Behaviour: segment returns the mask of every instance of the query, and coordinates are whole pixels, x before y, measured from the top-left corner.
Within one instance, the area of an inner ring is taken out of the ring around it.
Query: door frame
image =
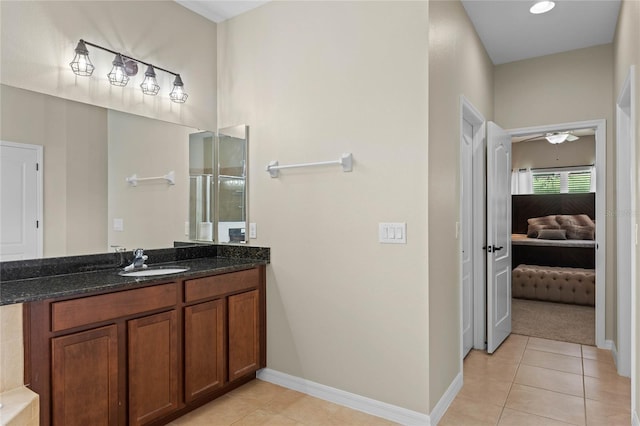
[[[635,369],[633,365],[635,344],[634,340],[636,323],[630,320],[634,317],[635,286],[631,284],[636,282],[636,262],[637,226],[633,214],[636,210],[636,177],[633,173],[629,177],[629,170],[636,170],[635,164],[636,158],[634,142],[635,138],[636,117],[635,102],[635,67],[631,65],[616,102],[616,228],[617,254],[616,258],[617,306],[617,345],[616,363],[619,374],[628,377],[635,377]],[[620,253],[627,253],[627,256],[620,256]]]
[[[482,249],[486,238],[485,231],[485,176],[486,120],[479,110],[462,94],[460,100],[459,141],[460,150],[464,146],[463,135],[463,122],[466,121],[473,125],[473,189],[473,219],[472,230],[467,230],[460,227],[459,232],[460,236],[468,231],[467,238],[472,238],[473,256],[473,293],[472,301],[474,314],[473,315],[474,343],[473,348],[483,350],[485,346],[485,325],[486,317],[485,294],[485,253]],[[459,271],[459,296],[460,330],[459,334],[460,346],[460,371],[462,371],[463,357],[463,300],[462,259],[460,258],[458,267]],[[459,155],[460,183],[465,172],[462,166],[462,155]],[[460,209],[458,217],[462,218],[462,198],[459,202]],[[462,238],[458,238],[458,252],[461,253],[461,246]],[[460,198],[464,195],[460,190]]]
[[[595,338],[597,347],[611,349],[612,341],[605,341],[605,313],[606,307],[605,302],[606,254],[606,127],[606,119],[563,123],[531,127],[510,129],[506,131],[513,137],[517,137],[549,132],[595,128],[596,158],[595,164],[596,170],[596,248],[596,307]]]
[[[43,146],[32,144],[11,142],[9,141],[0,140],[0,145],[15,148],[33,150],[35,151],[38,165],[38,171],[36,179],[37,214],[38,226],[36,230],[37,245],[36,249],[37,257],[42,259],[43,255],[43,238],[44,228],[43,205],[43,177],[44,173],[43,168]]]

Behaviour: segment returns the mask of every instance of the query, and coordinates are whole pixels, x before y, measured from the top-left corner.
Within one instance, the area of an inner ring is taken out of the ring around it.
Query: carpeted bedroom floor
[[[595,346],[595,307],[572,305],[558,303],[518,299],[512,298],[512,333],[535,337]]]

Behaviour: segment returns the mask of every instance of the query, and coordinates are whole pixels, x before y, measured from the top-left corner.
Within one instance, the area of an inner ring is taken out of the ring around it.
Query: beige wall
[[[429,227],[429,315],[430,321],[429,336],[430,344],[429,361],[431,410],[460,372],[460,323],[459,242],[456,238],[456,222],[460,221],[460,172],[459,161],[460,95],[464,95],[489,121],[493,115],[493,67],[460,2],[436,1],[430,3],[429,26]]]
[[[120,245],[130,250],[140,247],[145,249],[171,247],[175,240],[185,240],[185,223],[188,219],[189,193],[189,134],[199,130],[187,127],[114,111],[108,111],[108,162],[109,166],[108,203],[108,227],[109,245]],[[162,176],[174,170],[176,178],[175,185],[169,185],[164,180],[142,181],[135,187],[126,182],[126,178],[135,174],[141,178]],[[113,218],[123,219],[125,231],[113,231]]]
[[[268,368],[423,413],[429,413],[429,384],[427,237],[428,2],[377,2],[272,2],[219,25],[219,121],[221,127],[242,123],[250,124],[250,220],[257,223],[258,238],[250,243],[272,247],[268,276]],[[284,164],[337,159],[344,152],[354,153],[354,172],[345,174],[337,166],[282,171],[280,178],[272,179],[264,168],[272,159]],[[378,222],[407,222],[407,245],[378,244]]]
[[[42,145],[44,158],[43,173],[44,186],[43,190],[44,206],[43,210],[44,256],[49,257],[105,252],[107,248],[107,113],[105,109],[69,101],[59,98],[8,86],[0,85],[0,138],[5,141]]]
[[[512,143],[512,168],[516,169],[523,168],[534,168],[561,167],[591,165],[595,164],[595,136],[581,136],[578,140],[554,145],[545,140],[540,140]]]
[[[635,96],[636,120],[635,141],[636,165],[635,169],[636,185],[636,221],[638,217],[638,203],[640,199],[640,186],[638,168],[640,164],[640,120],[638,116],[640,109],[640,2],[633,0],[623,0],[614,42],[614,97],[619,94],[628,73],[630,65],[635,65]],[[636,290],[635,309],[635,318],[631,318],[636,325],[635,348],[635,357],[636,373],[632,383],[635,388],[635,410],[636,422],[640,417],[640,325],[640,291],[638,287],[638,278],[636,278],[636,282],[632,284]],[[638,270],[636,277],[640,277],[640,251],[638,249],[636,263]]]
[[[216,130],[216,25],[171,1],[1,1],[0,6],[0,83],[104,107],[200,128]],[[181,74],[189,97],[185,104],[175,104],[169,100],[168,94],[172,86],[173,76],[157,71],[161,92],[155,97],[143,95],[139,87],[146,69],[141,65],[137,76],[124,88],[112,87],[105,76],[112,68],[113,54],[89,47],[90,57],[96,68],[91,78],[75,76],[68,65],[73,58],[76,45],[80,38],[129,55]]]
[[[609,44],[499,65],[495,67],[494,79],[495,89],[495,121],[505,129],[527,127],[604,118],[607,124],[606,175],[606,210],[615,209],[614,186],[615,181],[613,128],[615,124],[613,117],[614,96],[612,91],[613,71],[613,46]],[[605,316],[605,338],[615,340],[615,229],[612,217],[606,217],[606,283],[607,281]]]

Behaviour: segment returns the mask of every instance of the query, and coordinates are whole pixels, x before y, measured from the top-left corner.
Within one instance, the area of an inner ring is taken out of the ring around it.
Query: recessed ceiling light
[[[543,0],[535,3],[530,9],[530,13],[535,14],[542,14],[548,12],[554,8],[555,6],[555,2],[553,1],[547,0]]]

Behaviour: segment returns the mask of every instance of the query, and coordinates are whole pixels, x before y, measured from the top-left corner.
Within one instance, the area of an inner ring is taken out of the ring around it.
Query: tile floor
[[[493,355],[473,350],[464,361],[464,386],[439,423],[440,426],[513,425],[521,426],[602,425],[613,426],[630,424],[630,380],[617,375],[611,353],[594,347],[517,335],[511,335]],[[356,411],[260,380],[254,381],[172,422],[170,426],[238,426],[261,425],[284,426],[292,425],[383,426],[395,424],[386,420]]]
[[[224,426],[228,425],[239,426],[255,426],[259,425],[282,426],[296,425],[301,426],[327,425],[336,426],[389,426],[395,423],[316,398],[257,379],[170,423],[169,426]]]
[[[480,351],[472,351],[464,361],[464,386],[439,423],[440,426],[507,425],[527,426],[540,425],[586,425],[629,426],[631,422],[630,411],[630,379],[618,376],[610,351],[598,349],[594,347],[512,334],[492,356]]]

